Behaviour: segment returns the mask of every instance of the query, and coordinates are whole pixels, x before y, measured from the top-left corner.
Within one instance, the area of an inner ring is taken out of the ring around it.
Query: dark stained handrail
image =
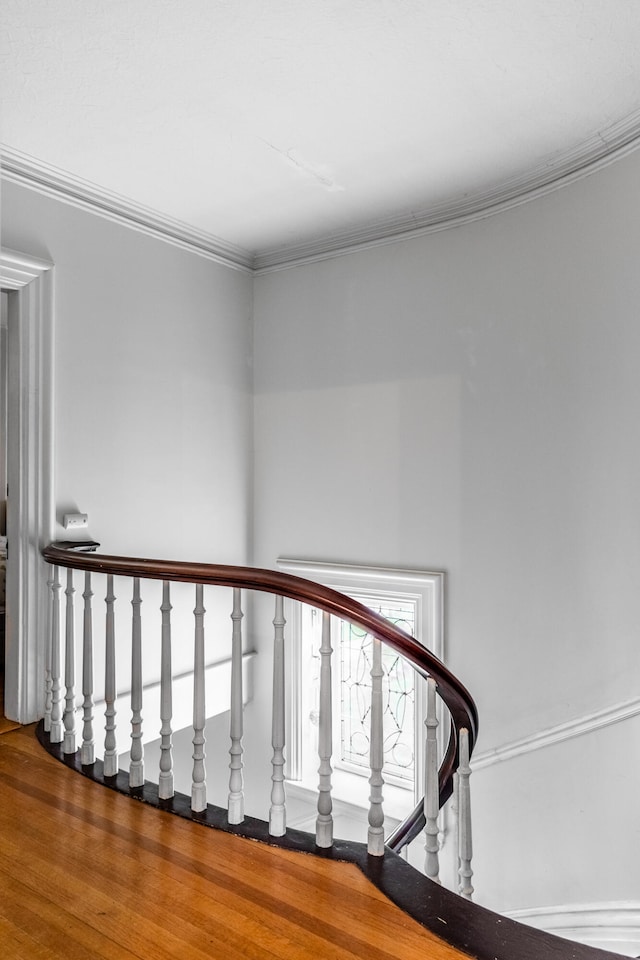
[[[357,624],[407,658],[422,677],[433,677],[452,718],[450,739],[439,774],[441,805],[450,795],[458,757],[458,734],[460,729],[468,729],[471,749],[476,742],[478,723],[476,707],[469,693],[438,659],[408,635],[365,606],[339,592],[295,576],[274,571],[244,567],[127,558],[74,552],[51,545],[43,550],[43,557],[53,565],[114,575],[238,587],[282,595],[317,607]],[[391,852],[380,858],[368,856],[366,845],[337,840],[333,851],[324,849],[323,854],[356,863],[368,878],[407,914],[467,956],[485,960],[612,960],[619,955],[572,942],[495,914],[460,897],[413,870],[408,863]],[[271,838],[265,822],[255,820],[246,828],[228,825],[225,811],[211,806],[206,823],[276,845],[310,852],[309,835],[293,830],[284,838]],[[425,825],[422,800],[385,843],[396,852],[413,839]],[[61,744],[51,744],[41,721],[37,735],[50,753],[86,776],[86,768],[81,765],[80,753],[64,755]],[[191,819],[190,797],[180,795],[174,812]],[[130,793],[124,773],[122,785],[109,778],[99,781],[123,793]]]
[[[438,694],[447,706],[451,717],[449,742],[439,771],[439,793],[441,807],[453,791],[453,776],[458,764],[459,731],[466,728],[469,732],[470,753],[477,739],[478,721],[477,709],[469,692],[441,661],[409,635],[369,608],[333,589],[296,576],[272,570],[249,567],[113,556],[94,553],[80,553],[51,544],[42,551],[44,558],[52,565],[111,575],[236,587],[279,595],[314,606],[359,626],[407,659],[419,675],[436,680]],[[386,841],[392,849],[399,850],[418,833],[424,824],[422,801]]]

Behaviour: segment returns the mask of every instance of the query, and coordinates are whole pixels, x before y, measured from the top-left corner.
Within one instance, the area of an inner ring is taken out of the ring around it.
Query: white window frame
[[[445,647],[444,606],[444,572],[438,571],[384,567],[279,558],[276,565],[282,572],[305,578],[340,591],[356,599],[378,595],[416,600],[416,639],[440,659],[444,661]],[[286,627],[287,711],[286,775],[289,780],[306,782],[303,760],[303,683],[302,608],[299,602],[287,601],[285,605]],[[422,721],[426,713],[426,684],[418,682],[415,689],[416,745],[415,760],[414,803],[422,796],[424,775],[424,729]],[[398,787],[405,795],[407,789]]]

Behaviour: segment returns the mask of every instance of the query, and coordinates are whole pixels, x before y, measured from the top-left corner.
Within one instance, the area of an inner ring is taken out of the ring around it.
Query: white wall
[[[142,551],[149,556],[241,562],[247,558],[251,444],[250,371],[252,290],[250,277],[117,224],[11,184],[2,185],[2,245],[53,260],[56,268],[56,494],[59,507],[74,503],[90,516],[90,532],[110,552]]]
[[[246,564],[250,551],[252,460],[251,348],[252,278],[105,219],[6,182],[2,190],[2,245],[52,261],[55,266],[55,382],[56,500],[58,519],[70,509],[89,513],[89,531],[106,553]],[[175,670],[188,669],[193,657],[193,594],[174,591]],[[156,658],[159,641],[159,590],[150,590],[150,596],[145,658]],[[130,585],[118,589],[121,644],[131,631]],[[103,642],[104,605],[102,587],[95,587],[96,644]],[[222,642],[208,651],[209,661],[228,655],[227,629]],[[119,665],[120,688],[127,688],[129,664],[124,652]],[[148,665],[148,678],[156,678],[157,667]],[[99,647],[95,663],[102,662]]]
[[[472,777],[471,784],[474,813],[474,856],[479,902],[504,910],[573,904],[632,902],[640,909],[640,888],[637,863],[640,840],[637,797],[640,791],[640,767],[636,761],[640,732],[640,717],[635,717],[623,724],[607,726],[584,736],[569,740],[478,770]],[[640,954],[640,940],[633,956]],[[555,785],[548,782],[555,775]]]
[[[56,266],[56,359],[57,503],[90,513],[90,532],[110,551],[242,563],[250,556],[253,529],[257,565],[273,566],[278,555],[444,569],[448,577],[447,661],[479,700],[482,750],[636,696],[639,672],[638,607],[640,454],[637,445],[640,273],[635,262],[640,243],[639,158],[637,154],[544,199],[473,225],[259,278],[255,281],[255,525],[251,516],[252,453],[250,400],[252,283],[249,277],[17,186],[3,186],[3,245],[52,260]],[[561,848],[579,812],[582,838],[603,829],[602,797],[591,801],[593,777],[617,784],[625,724],[611,740],[580,743],[583,762],[562,773],[566,746],[484,769],[476,774],[477,889],[482,903],[505,909],[576,900],[571,878],[580,875],[580,899],[613,900],[637,896],[638,882],[623,829],[609,829],[600,841],[597,870],[591,849]],[[504,840],[498,801],[510,814],[507,846],[513,849],[513,879],[525,876],[516,865],[523,854],[536,858],[535,883],[505,883],[503,854],[492,860],[490,843]],[[521,796],[536,797],[555,775],[559,798],[552,832],[532,823]],[[269,738],[263,714],[271,680],[262,668],[247,716]],[[614,814],[622,823],[637,791],[615,795]],[[255,640],[260,650],[271,647],[268,617]],[[539,885],[548,862],[557,864],[553,886]]]
[[[639,519],[640,449],[636,441],[640,396],[639,251],[640,245],[639,153],[583,180],[527,205],[471,225],[257,278],[255,291],[255,560],[270,567],[279,556],[444,569],[448,578],[447,661],[477,698],[481,720],[481,751],[638,695],[640,671]],[[558,850],[541,834],[530,835],[525,818],[519,824],[522,850],[512,850],[514,877],[522,854],[562,863],[577,856],[592,884],[580,894],[600,900],[637,895],[640,875],[615,870],[626,840],[609,831],[597,850],[611,859],[611,870],[593,870],[592,851]],[[476,868],[480,902],[504,908],[573,899],[570,880],[548,892],[527,885],[505,884],[485,856]],[[529,765],[512,763],[513,793],[508,793],[508,764],[485,769],[475,832],[500,828],[488,802],[512,807],[527,783]],[[564,802],[558,750],[545,752],[546,776],[528,782],[532,792],[558,774],[559,816],[573,818],[573,795]],[[593,758],[599,776],[610,777],[620,754],[617,748]],[[592,806],[588,815],[600,830],[604,812]],[[582,776],[586,805],[593,770]]]

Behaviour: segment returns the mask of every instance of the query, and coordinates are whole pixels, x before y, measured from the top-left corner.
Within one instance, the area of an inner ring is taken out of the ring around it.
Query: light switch
[[[88,514],[74,513],[72,514],[65,514],[63,518],[63,523],[64,529],[83,529],[88,527]]]

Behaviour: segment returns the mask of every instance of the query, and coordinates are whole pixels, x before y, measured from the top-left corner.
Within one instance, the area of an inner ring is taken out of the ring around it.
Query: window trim
[[[445,655],[444,594],[445,572],[410,568],[398,568],[285,558],[278,558],[276,567],[283,572],[306,578],[343,592],[357,599],[373,592],[397,596],[402,595],[419,599],[417,633],[421,643],[442,661]],[[299,641],[301,630],[301,607],[297,601],[285,601],[285,614],[287,625],[285,630],[287,686],[286,733],[286,778],[301,781],[303,773],[303,746],[301,714],[302,702],[302,645]],[[416,749],[415,782],[416,802],[422,794],[424,751],[421,744]],[[416,687],[416,716],[426,716],[426,692],[419,683]]]

